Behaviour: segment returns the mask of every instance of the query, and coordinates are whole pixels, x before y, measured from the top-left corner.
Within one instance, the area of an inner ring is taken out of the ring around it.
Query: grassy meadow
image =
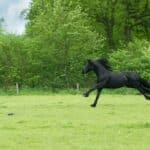
[[[150,150],[150,101],[145,101],[143,97],[138,95],[109,95],[103,94],[98,104],[97,108],[91,108],[90,105],[96,96],[92,95],[88,98],[85,98],[80,95],[63,95],[60,94],[56,95],[48,95],[42,96],[38,95],[32,96],[0,96],[0,150],[71,150]]]

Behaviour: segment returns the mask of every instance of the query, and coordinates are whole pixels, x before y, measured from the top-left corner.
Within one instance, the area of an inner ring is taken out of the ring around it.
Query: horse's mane
[[[110,66],[109,61],[105,58],[100,58],[102,59],[98,59],[97,62],[104,66],[107,70],[112,71],[112,67]]]

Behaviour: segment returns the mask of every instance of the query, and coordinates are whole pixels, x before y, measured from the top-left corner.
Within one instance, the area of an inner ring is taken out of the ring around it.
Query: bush
[[[144,77],[148,79],[149,78],[150,78],[149,70],[150,68],[150,42],[143,40],[135,39],[133,42],[129,43],[127,47],[121,48],[109,55],[110,61],[113,64],[114,70],[121,71],[125,71],[123,70],[130,71],[135,71]]]

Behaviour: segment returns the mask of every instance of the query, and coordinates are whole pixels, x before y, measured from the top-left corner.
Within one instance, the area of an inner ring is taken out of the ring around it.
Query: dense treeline
[[[144,77],[149,78],[150,62],[150,44],[149,40],[150,32],[150,5],[149,0],[91,0],[85,1],[79,0],[75,1],[65,0],[32,0],[32,2],[29,10],[27,10],[26,18],[28,22],[26,26],[26,31],[24,35],[19,36],[8,34],[1,30],[0,31],[0,87],[6,87],[13,85],[18,82],[20,86],[35,87],[69,88],[74,88],[77,82],[84,86],[84,79],[81,74],[81,69],[83,64],[87,58],[94,58],[107,57],[113,66],[114,70],[134,70],[138,72]],[[0,19],[0,27],[4,20]]]

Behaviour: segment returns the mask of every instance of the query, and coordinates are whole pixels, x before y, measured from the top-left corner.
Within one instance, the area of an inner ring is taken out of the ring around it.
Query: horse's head
[[[85,65],[82,70],[82,74],[85,74],[91,71],[93,71],[94,68],[92,60],[88,59],[86,64]]]
[[[92,60],[88,59],[86,64],[85,65],[82,70],[82,73],[85,74],[91,71],[93,71],[97,73],[98,71],[98,74],[103,73],[105,71],[112,71],[111,65],[109,63],[107,59],[103,58],[95,60]]]

